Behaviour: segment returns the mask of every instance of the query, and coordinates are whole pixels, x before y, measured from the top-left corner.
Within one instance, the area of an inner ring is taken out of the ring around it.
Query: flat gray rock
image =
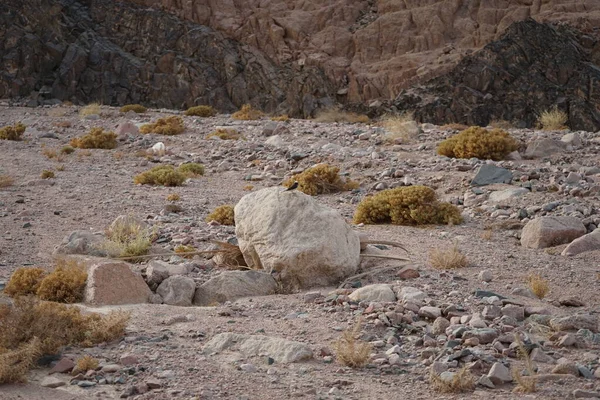
[[[250,335],[230,333],[222,333],[214,336],[204,347],[203,352],[206,354],[216,354],[228,350],[238,351],[247,356],[267,356],[273,358],[276,362],[283,363],[291,363],[306,360],[312,358],[313,354],[311,348],[307,345],[299,342],[291,341],[286,339],[261,335]]]
[[[471,183],[472,186],[483,186],[498,183],[503,183],[510,184],[512,180],[513,176],[512,172],[504,168],[498,167],[494,165],[490,164],[483,164],[478,170],[476,175],[473,179]]]

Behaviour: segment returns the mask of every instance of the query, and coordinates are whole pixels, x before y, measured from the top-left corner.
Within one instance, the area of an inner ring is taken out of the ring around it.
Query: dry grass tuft
[[[124,106],[120,108],[120,112],[122,113],[126,113],[127,112],[132,111],[136,113],[145,113],[148,109],[142,105],[138,104],[130,104]]]
[[[281,114],[283,115],[275,116],[271,117],[270,119],[273,121],[281,122],[285,122],[289,120],[290,119],[288,115],[286,114]]]
[[[262,111],[255,109],[249,104],[244,104],[239,111],[232,114],[232,118],[238,120],[255,120],[259,119],[265,115]]]
[[[468,158],[491,159],[497,161],[503,160],[510,152],[517,150],[519,146],[518,142],[505,131],[500,129],[494,129],[489,131],[484,128],[473,126],[443,141],[437,146],[437,154],[453,158]]]
[[[3,188],[11,186],[14,184],[14,178],[8,175],[0,174],[0,188]]]
[[[42,148],[42,154],[48,158],[48,159],[52,159],[57,157],[57,151],[53,149],[47,148],[43,147],[45,148]]]
[[[331,123],[335,122],[356,123],[368,123],[370,120],[368,116],[363,114],[359,114],[351,112],[347,112],[336,108],[332,108],[318,111],[315,118],[315,122]]]
[[[168,116],[170,117],[160,118],[153,123],[143,125],[140,129],[140,133],[145,134],[153,133],[157,134],[166,135],[177,135],[182,133],[186,130],[182,118],[178,116]]]
[[[215,116],[217,113],[215,109],[212,106],[200,105],[199,106],[191,107],[186,110],[185,113],[186,116],[209,117]]]
[[[245,185],[243,188],[244,191],[252,191],[254,189],[254,185]]]
[[[35,364],[35,360],[40,356],[40,340],[34,337],[29,342],[21,344],[20,346],[14,349],[4,351],[0,350],[0,385],[11,383],[22,383],[26,382],[26,374]],[[2,322],[0,322],[0,330],[1,326]]]
[[[561,130],[568,129],[566,125],[568,119],[568,115],[564,112],[560,110],[556,106],[550,110],[547,110],[540,113],[537,120],[539,126],[544,130]]]
[[[548,293],[550,289],[548,280],[544,279],[541,275],[533,273],[527,277],[527,282],[530,289],[539,299],[543,299]]]
[[[481,234],[481,238],[484,240],[488,241],[492,240],[493,236],[493,228],[489,227],[491,228],[486,228]]]
[[[148,254],[152,244],[152,235],[149,229],[141,224],[132,217],[118,218],[105,232],[106,240],[101,247],[108,252],[111,257],[128,257],[139,256]]]
[[[75,148],[71,147],[73,146],[65,145],[67,146],[63,146],[60,151],[62,155],[63,154],[67,154],[65,155],[72,154],[74,151],[75,153]]]
[[[113,149],[117,147],[117,136],[113,131],[106,132],[101,128],[92,128],[89,133],[83,136],[77,138],[73,138],[70,142],[70,146],[83,149]]]
[[[219,128],[213,132],[208,135],[207,134],[207,139],[214,138],[212,137],[217,137],[223,140],[237,140],[241,139],[245,140],[244,136],[240,134],[237,130],[233,129],[225,129]]]
[[[85,355],[85,356],[80,358],[76,361],[76,365],[73,371],[74,374],[79,372],[84,373],[90,370],[96,370],[99,366],[99,361],[95,358],[89,355]]]
[[[91,115],[99,115],[101,111],[101,108],[99,103],[93,103],[88,105],[81,109],[79,113],[80,117],[85,117]]]
[[[174,252],[182,257],[190,259],[195,255],[192,254],[184,254],[187,253],[196,252],[197,250],[194,246],[184,245],[179,245],[174,248]]]
[[[192,178],[204,175],[204,173],[205,169],[203,165],[198,163],[187,163],[180,165],[177,170],[189,178]]]
[[[446,130],[450,130],[461,131],[469,128],[469,126],[467,125],[456,123],[450,123],[441,126],[441,129]]]
[[[534,371],[533,363],[529,354],[518,334],[515,334],[515,341],[517,345],[517,355],[524,360],[526,369],[529,376],[523,377],[516,367],[513,366],[512,373],[513,378],[517,384],[513,391],[516,393],[533,393],[537,391],[536,384],[535,369]]]
[[[235,245],[231,244],[227,242],[216,241],[212,241],[213,244],[216,245],[215,255],[212,259],[216,266],[227,269],[232,269],[236,270],[248,268],[242,253],[239,247]]]
[[[43,170],[40,176],[43,179],[50,179],[55,178],[55,173],[51,171],[47,170]]]
[[[45,269],[30,267],[20,267],[22,268],[17,268],[10,278],[4,290],[4,293],[11,297],[14,297],[26,295],[33,295],[37,293],[40,284],[46,273]]]
[[[40,283],[36,293],[38,297],[42,300],[64,303],[75,303],[81,301],[83,298],[87,277],[87,273],[83,264],[74,259],[60,258],[56,260],[55,269],[43,278]]]
[[[13,126],[6,126],[0,129],[0,140],[7,140],[18,141],[22,139],[22,136],[26,129],[26,126],[21,123],[18,123]]]
[[[385,137],[386,141],[393,142],[397,139],[401,139],[405,141],[416,139],[416,132],[413,128],[414,120],[414,115],[412,112],[408,112],[398,115],[387,115],[382,118],[381,125],[388,133]]]
[[[463,221],[459,208],[449,203],[439,202],[433,189],[425,186],[415,185],[416,186],[401,187],[385,190],[363,199],[359,204],[356,210],[353,221],[356,224],[362,223],[367,224],[382,224],[389,223],[399,225],[455,224],[459,224]]]
[[[452,247],[447,248],[443,249],[432,249],[430,253],[429,261],[433,268],[443,270],[463,268],[468,266],[468,261],[467,257],[463,254],[459,248],[457,243],[454,243]]]
[[[430,383],[435,391],[443,393],[460,393],[474,390],[475,386],[475,381],[473,376],[467,367],[465,367],[455,373],[455,374],[451,380],[447,380],[443,379],[432,370],[430,372]]]
[[[172,193],[167,196],[166,200],[172,202],[176,202],[180,200],[181,200],[181,196],[177,193]]]
[[[294,175],[283,183],[283,186],[290,187],[296,181],[299,183],[298,190],[306,194],[314,196],[320,194],[332,193],[355,189],[358,187],[358,183],[348,179],[344,178],[339,175],[339,167],[331,166],[328,164],[319,164],[305,170],[299,174]]]
[[[134,183],[139,184],[166,186],[171,187],[180,186],[186,181],[186,175],[173,167],[169,165],[160,165],[139,174],[134,177]]]
[[[333,345],[333,349],[335,353],[337,361],[343,365],[353,368],[360,368],[364,366],[368,363],[372,349],[372,345],[357,338],[359,335],[361,327],[361,321],[359,320],[351,330],[344,331],[341,336]]]
[[[222,225],[228,225],[232,226],[235,225],[234,216],[234,207],[230,205],[221,205],[214,209],[206,218],[206,222],[215,221]]]

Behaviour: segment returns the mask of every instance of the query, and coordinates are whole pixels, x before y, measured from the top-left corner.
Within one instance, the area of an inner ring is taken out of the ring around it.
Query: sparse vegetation
[[[239,111],[232,114],[232,118],[238,120],[256,120],[261,118],[264,114],[263,112],[254,108],[249,104],[244,104]]]
[[[331,193],[355,189],[359,184],[349,179],[342,178],[339,174],[339,167],[329,165],[325,164],[319,164],[307,169],[300,174],[294,175],[283,183],[283,186],[290,187],[296,180],[298,183],[298,190],[306,194],[314,196],[320,194]]]
[[[446,130],[452,130],[461,131],[469,128],[469,126],[463,124],[455,123],[448,123],[450,124],[445,124],[441,126],[441,129]]]
[[[120,112],[122,113],[126,113],[130,111],[132,111],[136,113],[145,113],[148,109],[142,105],[138,104],[129,104],[120,108]]]
[[[42,300],[65,303],[74,303],[82,300],[87,279],[87,273],[83,264],[73,259],[60,258],[56,262],[54,270],[43,278],[39,284],[36,294]]]
[[[0,174],[0,188],[3,188],[11,186],[14,184],[14,178],[11,177],[11,176],[3,174]]]
[[[215,221],[222,225],[235,225],[234,218],[234,207],[230,205],[222,205],[214,209],[206,218],[206,222]]]
[[[343,332],[341,336],[333,345],[333,347],[337,361],[343,365],[353,368],[359,368],[363,367],[368,363],[372,349],[372,345],[357,338],[360,335],[361,321],[358,321],[352,329],[349,329]]]
[[[69,121],[59,121],[53,123],[54,126],[60,128],[70,128],[72,125],[73,124]]]
[[[207,139],[209,139],[213,137],[217,137],[223,140],[234,140],[245,139],[237,130],[233,129],[225,129],[219,128],[213,132],[208,135],[207,134]]]
[[[331,123],[335,122],[356,123],[367,123],[370,121],[369,117],[363,114],[359,114],[351,112],[344,111],[336,108],[328,108],[330,109],[321,110],[316,114],[315,121],[318,122]]]
[[[568,115],[564,112],[560,110],[559,110],[557,106],[549,110],[544,111],[539,114],[537,121],[539,126],[544,130],[562,130],[567,129],[566,124],[568,120]]]
[[[245,185],[243,188],[244,191],[252,191],[254,189],[254,185]]]
[[[140,129],[140,133],[145,134],[153,133],[157,134],[166,135],[177,135],[182,133],[186,130],[182,118],[178,116],[168,116],[170,117],[160,118],[153,123],[143,125]]]
[[[0,383],[5,383],[23,381],[28,370],[34,365],[34,361],[41,355],[48,354],[56,354],[62,346],[77,345],[88,346],[117,339],[123,336],[126,325],[130,315],[122,312],[112,312],[106,315],[92,314],[82,314],[79,308],[58,303],[41,301],[31,296],[23,296],[15,299],[13,305],[0,305]]]
[[[42,154],[48,158],[48,159],[52,159],[57,157],[57,153],[56,150],[48,148],[43,147],[42,150]]]
[[[176,202],[180,200],[181,198],[181,196],[177,193],[172,193],[168,195],[166,199],[171,202]]]
[[[113,131],[105,132],[102,128],[96,127],[98,128],[92,128],[89,133],[83,136],[77,138],[73,138],[70,142],[70,146],[83,149],[113,149],[117,147],[117,136]]]
[[[174,248],[174,252],[182,257],[187,258],[193,258],[193,254],[184,254],[194,252],[197,250],[195,247],[186,245],[179,245]]]
[[[203,165],[198,163],[187,163],[180,165],[177,170],[186,176],[191,178],[200,176],[204,175],[205,170]]]
[[[186,178],[185,174],[177,170],[173,166],[167,165],[159,165],[134,177],[134,183],[139,184],[170,186],[168,187],[180,186],[185,182]]]
[[[517,141],[506,132],[500,129],[487,130],[480,127],[471,127],[445,140],[438,145],[437,154],[453,158],[470,158],[475,157],[481,159],[491,159],[497,161],[504,159],[511,152],[517,150],[519,146]]]
[[[63,146],[60,151],[62,155],[63,154],[67,154],[65,155],[72,154],[74,151],[75,153],[75,148],[71,147],[73,146],[65,145],[67,146]]]
[[[203,105],[198,105],[200,106],[196,106],[188,108],[185,112],[186,117],[187,116],[208,117],[216,116],[215,115],[217,114],[215,109],[211,106]]]
[[[525,366],[528,376],[524,378],[515,366],[512,367],[512,376],[517,385],[512,392],[519,393],[533,393],[537,391],[536,384],[536,375],[531,358],[519,335],[515,333],[515,342],[517,345],[516,349],[518,357],[524,360]]]
[[[539,299],[543,299],[547,295],[550,290],[548,280],[544,279],[541,275],[535,273],[531,273],[527,278],[527,282],[530,289]]]
[[[17,268],[10,278],[4,290],[4,293],[11,297],[14,297],[28,295],[35,295],[46,273],[45,269],[32,267],[20,267],[22,268]]]
[[[109,253],[111,257],[130,257],[144,255],[148,253],[152,244],[152,235],[148,228],[144,226],[134,219],[129,217],[115,221],[105,232],[107,239],[102,247]]]
[[[429,260],[433,268],[444,270],[462,268],[468,266],[468,259],[460,250],[457,243],[454,243],[451,247],[439,249],[437,248],[431,250]]]
[[[100,104],[96,103],[91,103],[80,110],[79,114],[81,117],[85,117],[91,115],[99,115],[101,110]]]
[[[385,190],[373,196],[367,197],[359,204],[354,216],[354,223],[375,224],[390,223],[398,225],[450,224],[458,224],[462,222],[462,217],[458,208],[452,204],[439,202],[434,191],[430,188],[425,186],[408,186]]]
[[[0,140],[7,140],[18,141],[22,139],[22,136],[26,129],[26,126],[21,123],[18,123],[12,126],[6,126],[0,129]]]
[[[51,171],[47,170],[43,170],[40,176],[43,179],[50,179],[55,178],[55,173]]]
[[[221,268],[237,270],[244,269],[248,269],[247,265],[239,246],[227,242],[215,241],[211,241],[216,247],[214,256],[212,259],[216,266]]]
[[[403,141],[407,141],[415,139],[417,130],[413,129],[414,120],[414,116],[412,112],[408,112],[397,115],[387,115],[382,118],[381,125],[388,133],[385,137],[386,140],[392,142],[398,139],[402,139]]]
[[[99,366],[99,361],[95,358],[89,355],[85,355],[85,356],[80,358],[76,361],[76,365],[73,371],[75,373],[85,373],[90,370],[96,370]]]
[[[506,130],[515,128],[511,122],[505,120],[495,119],[496,120],[492,120],[489,124],[490,127],[497,129],[502,129]]]
[[[286,114],[281,114],[283,115],[275,116],[271,117],[271,120],[274,121],[281,122],[285,122],[289,120],[290,119],[288,115]]]
[[[475,381],[473,376],[467,367],[465,367],[455,373],[451,380],[444,379],[431,370],[430,375],[430,383],[435,391],[443,393],[460,393],[474,390],[475,386]]]

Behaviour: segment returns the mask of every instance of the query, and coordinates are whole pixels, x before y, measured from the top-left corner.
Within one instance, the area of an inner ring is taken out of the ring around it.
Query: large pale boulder
[[[570,242],[586,233],[586,229],[583,223],[578,218],[572,217],[560,217],[547,216],[540,217],[528,222],[523,229],[521,236],[521,242],[522,246],[530,248],[546,248]]]
[[[354,301],[394,302],[396,301],[396,296],[394,292],[389,285],[385,284],[372,284],[358,289],[353,292],[349,295],[349,298]]]
[[[310,359],[313,355],[311,348],[307,345],[303,343],[292,341],[286,339],[261,335],[250,335],[231,333],[221,333],[214,336],[204,347],[203,352],[210,355],[220,353],[227,350],[234,350],[240,352],[246,356],[269,356],[279,363],[290,363]]]
[[[275,294],[277,290],[277,284],[274,278],[268,273],[256,271],[226,271],[209,280],[196,289],[193,300],[194,305],[203,306],[207,306],[216,303],[222,303],[226,301],[232,301],[242,297],[261,296]]]
[[[600,250],[600,229],[595,229],[594,231],[578,238],[573,241],[565,248],[561,254],[564,256],[572,256],[586,252]]]
[[[140,274],[133,272],[130,264],[120,261],[108,260],[89,258],[82,258],[87,266],[88,277],[84,297],[85,303],[95,305],[118,305],[147,303],[152,292]]]
[[[356,272],[360,262],[360,243],[358,234],[354,232],[337,211],[319,203],[312,197],[298,191],[285,191],[280,187],[273,187],[257,191],[244,196],[235,207],[235,217],[236,233],[240,247],[247,265],[255,269],[262,269],[268,272],[277,271],[278,277],[285,287],[304,288],[331,285]]]

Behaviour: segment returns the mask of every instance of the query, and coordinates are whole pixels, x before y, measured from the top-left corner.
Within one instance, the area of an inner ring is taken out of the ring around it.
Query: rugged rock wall
[[[413,109],[419,120],[435,123],[459,122],[464,124],[485,126],[493,120],[507,120],[521,127],[530,127],[535,124],[538,113],[556,106],[569,114],[568,126],[572,129],[592,131],[600,131],[600,41],[566,26],[556,27],[529,19],[510,26],[502,38],[489,44],[479,51],[465,58],[450,73],[434,79],[423,86],[419,86],[403,91],[393,103],[399,110]]]
[[[499,39],[505,29],[514,22],[533,17],[539,21],[567,21],[583,28],[600,26],[600,1],[594,0],[317,0],[126,0],[166,11],[210,27],[258,49],[280,65],[291,62],[320,66],[346,97],[348,102],[366,102],[372,99],[392,99],[403,89],[446,72],[456,65],[469,51],[479,49],[491,41]]]
[[[105,0],[4,0],[0,5],[0,98],[33,96],[32,104],[47,99],[69,100],[83,102],[97,101],[107,104],[141,103],[152,106],[176,108],[208,103],[224,111],[232,111],[248,101],[266,111],[274,111],[278,106],[298,116],[307,116],[320,106],[330,104],[333,87],[316,67],[294,65],[278,66],[253,47],[241,44],[208,27],[180,19],[170,14],[132,4]]]

